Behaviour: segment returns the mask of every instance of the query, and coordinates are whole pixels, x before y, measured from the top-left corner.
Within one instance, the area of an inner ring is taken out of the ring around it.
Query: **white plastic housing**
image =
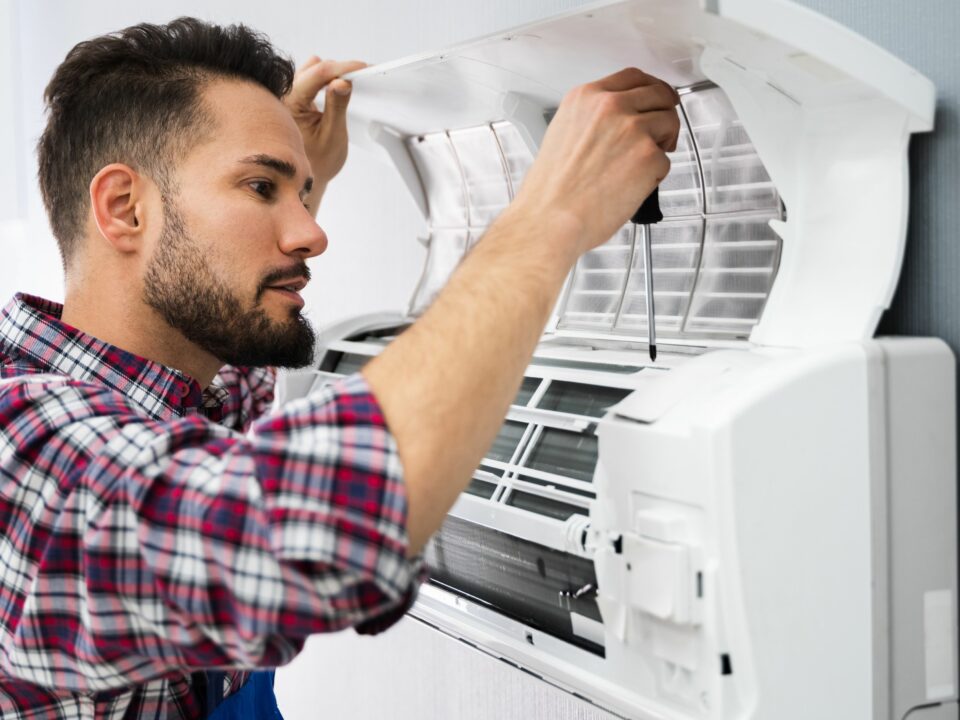
[[[358,145],[382,148],[403,177],[419,207],[430,213],[416,166],[403,153],[403,144],[418,136],[510,120],[533,152],[546,129],[546,119],[568,89],[633,64],[681,88],[712,80],[732,103],[787,209],[787,221],[773,223],[784,244],[778,275],[760,321],[749,338],[756,344],[795,347],[869,338],[892,297],[901,266],[905,238],[908,188],[906,150],[910,134],[932,129],[935,93],[932,83],[883,50],[828,19],[784,0],[742,0],[700,3],[696,0],[631,0],[596,5],[445,50],[368,68],[353,74],[352,139]]]
[[[552,488],[530,487],[543,497],[589,505],[589,516],[573,515],[563,522],[464,492],[450,514],[477,526],[593,562],[603,623],[572,613],[573,634],[604,647],[600,656],[460,595],[426,585],[413,613],[428,623],[618,714],[642,720],[808,720],[899,720],[923,705],[957,709],[957,565],[955,360],[944,342],[927,339],[884,339],[809,349],[730,349],[684,357],[666,352],[663,367],[611,373],[589,368],[636,363],[637,352],[541,345],[527,376],[622,388],[630,393],[600,419],[563,417],[540,410],[536,392],[526,408],[512,407],[508,422],[544,423],[599,437],[598,462],[590,484],[556,477]],[[356,318],[328,331],[320,342],[328,351],[376,355],[390,340],[343,341],[358,331],[395,326],[398,317]],[[508,493],[524,487],[514,470],[530,473],[529,462],[514,451],[481,465],[509,471],[491,482]],[[283,399],[297,397],[334,376],[321,372],[290,376]],[[565,494],[580,488],[595,490],[596,500]],[[493,553],[484,562],[507,560]]]
[[[282,398],[290,399],[357,367],[390,341],[367,330],[399,327],[428,306],[452,270],[516,193],[562,97],[572,87],[634,64],[683,89],[685,133],[661,190],[666,220],[651,231],[658,322],[667,346],[653,365],[635,343],[647,328],[643,268],[629,226],[579,262],[527,375],[532,393],[513,404],[501,434],[450,514],[463,527],[488,533],[461,565],[529,569],[495,547],[500,539],[562,562],[542,569],[593,570],[596,584],[567,586],[526,606],[546,617],[558,608],[569,629],[504,609],[465,586],[425,585],[413,614],[429,624],[625,717],[647,720],[892,720],[957,717],[957,564],[955,360],[939,340],[872,340],[880,314],[892,298],[903,256],[907,209],[906,149],[910,134],[933,128],[934,88],[926,78],[838,24],[783,0],[630,0],[596,5],[445,50],[370,68],[353,74],[352,141],[383,153],[401,175],[426,224],[427,264],[407,316],[353,318],[323,334],[323,369],[289,375]],[[541,403],[560,382],[590,387],[596,398],[629,395],[604,414],[561,412]],[[569,467],[534,467],[541,440],[569,453]],[[597,458],[592,478],[575,471]],[[535,567],[508,590],[538,578]],[[575,510],[565,518],[549,514],[560,506]]]

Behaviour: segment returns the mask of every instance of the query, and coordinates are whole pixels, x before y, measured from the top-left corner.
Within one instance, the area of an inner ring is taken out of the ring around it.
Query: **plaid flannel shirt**
[[[239,689],[251,668],[277,666],[293,658],[309,634],[367,624],[378,631],[399,617],[411,602],[423,573],[420,562],[407,560],[406,497],[397,451],[378,404],[359,374],[258,419],[272,402],[274,375],[270,370],[226,367],[206,390],[179,372],[104,343],[61,322],[59,304],[18,294],[0,314],[0,715],[4,718],[196,718],[203,715],[203,669],[228,669],[224,692]]]

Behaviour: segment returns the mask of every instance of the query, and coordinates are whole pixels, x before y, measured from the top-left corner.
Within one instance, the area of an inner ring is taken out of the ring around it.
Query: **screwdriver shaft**
[[[648,344],[651,361],[655,361],[657,356],[655,318],[655,309],[653,279],[651,237],[650,225],[635,225],[639,230],[639,236],[643,246],[644,258],[644,271],[648,329]]]

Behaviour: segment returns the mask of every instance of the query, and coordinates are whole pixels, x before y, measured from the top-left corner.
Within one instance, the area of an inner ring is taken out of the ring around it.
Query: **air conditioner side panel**
[[[886,338],[879,340],[887,366],[886,389],[888,400],[887,425],[889,429],[888,457],[890,482],[890,535],[891,699],[896,720],[900,720],[915,706],[957,699],[957,599],[956,423],[955,386],[956,362],[950,349],[940,340],[924,338]],[[949,704],[956,719],[956,703]]]
[[[758,680],[752,718],[759,720],[798,720],[810,718],[878,719],[873,706],[873,645],[871,493],[882,491],[882,475],[875,479],[871,466],[870,409],[868,375],[871,353],[853,343],[822,352],[813,352],[760,374],[740,398],[721,441],[719,456],[728,459],[718,480],[718,524],[723,563],[735,557],[739,572],[726,575],[729,581],[738,577],[750,652],[738,658],[736,637],[730,646],[734,673],[743,668]],[[725,595],[736,598],[736,586],[724,583]]]
[[[871,343],[854,343],[822,349],[773,354],[760,351],[737,353],[722,360],[726,370],[693,396],[688,396],[653,423],[611,421],[601,428],[600,457],[606,476],[594,525],[608,532],[637,532],[636,511],[651,508],[686,519],[687,542],[699,549],[703,570],[702,625],[693,628],[701,655],[689,690],[698,686],[696,704],[686,705],[692,715],[759,720],[807,720],[812,717],[875,720],[875,624],[874,597],[871,591],[875,550],[871,498],[884,490],[885,474],[876,471],[874,427],[884,427],[870,393],[880,356]],[[626,644],[619,646],[613,633],[619,614],[607,611],[607,657],[625,668],[632,663],[659,664],[649,656],[642,634],[626,632]],[[676,696],[662,682],[650,693],[668,703]],[[627,608],[627,629],[648,621]],[[687,367],[717,361],[716,354],[692,359]],[[617,606],[600,580],[608,611]]]

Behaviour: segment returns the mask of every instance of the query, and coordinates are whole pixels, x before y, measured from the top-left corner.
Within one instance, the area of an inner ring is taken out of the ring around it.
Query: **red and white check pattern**
[[[270,370],[226,367],[206,391],[179,372],[113,347],[60,322],[60,305],[18,294],[0,314],[0,716],[6,718],[196,718],[204,714],[199,669],[232,668],[225,684],[234,691],[246,680],[242,671],[289,662],[310,634],[357,626],[381,630],[409,607],[423,573],[419,562],[407,560],[406,495],[397,451],[378,404],[360,374],[261,417],[272,402],[274,375]]]

